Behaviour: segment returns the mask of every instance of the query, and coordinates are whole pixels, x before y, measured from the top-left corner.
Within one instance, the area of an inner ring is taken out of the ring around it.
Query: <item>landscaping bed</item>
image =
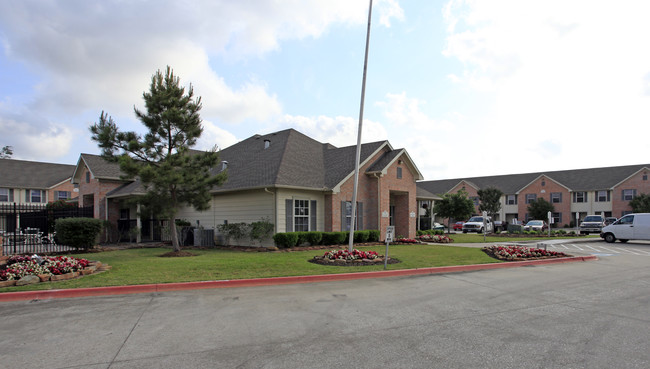
[[[503,246],[492,246],[484,247],[480,249],[488,255],[499,260],[508,261],[517,261],[534,260],[556,258],[569,257],[573,256],[561,252],[544,250],[544,249],[526,247],[522,246],[508,245]]]
[[[384,264],[385,262],[384,256],[374,251],[363,251],[356,249],[350,251],[347,249],[335,250],[327,252],[321,256],[315,256],[307,261],[321,265],[344,266],[354,266],[377,265]],[[389,264],[395,264],[400,262],[399,260],[389,257],[386,263]]]
[[[80,259],[68,256],[42,256],[35,255],[31,256],[18,255],[10,257],[0,257],[0,287],[19,286],[32,284],[42,282],[67,280],[81,276],[92,274],[99,271],[109,270],[111,266],[105,265],[98,261],[89,261],[86,259]]]

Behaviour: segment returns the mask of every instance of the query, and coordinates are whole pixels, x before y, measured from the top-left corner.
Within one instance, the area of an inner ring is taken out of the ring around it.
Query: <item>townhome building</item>
[[[352,226],[351,218],[356,146],[336,147],[328,143],[321,143],[293,129],[289,129],[268,134],[252,136],[219,152],[221,163],[211,170],[215,173],[226,171],[228,178],[224,184],[212,189],[211,208],[205,211],[198,211],[190,207],[182,207],[176,217],[199,227],[214,229],[225,223],[251,223],[265,219],[274,224],[274,232],[313,231],[349,231]],[[416,182],[424,178],[405,149],[394,149],[387,140],[362,144],[357,196],[357,215],[354,227],[359,230],[370,229],[380,230],[383,239],[387,226],[393,225],[397,235],[414,238],[419,222],[418,204],[430,204],[438,197],[418,188]],[[131,200],[143,194],[145,190],[137,179],[125,179],[116,163],[109,163],[99,156],[81,153],[72,181],[79,186],[81,206],[95,205],[95,216],[113,223],[117,229],[127,222],[142,229],[142,237],[155,226],[147,226],[148,222],[155,220],[155,214],[146,214]]]
[[[541,198],[551,203],[554,207],[552,215],[555,226],[562,227],[575,225],[587,215],[595,214],[607,217],[620,217],[633,211],[628,203],[638,194],[650,194],[650,182],[648,178],[650,164],[632,165],[518,174],[425,181],[418,182],[418,187],[438,195],[458,192],[463,189],[474,202],[477,215],[479,203],[478,190],[493,187],[502,191],[501,208],[495,219],[510,222],[514,220],[528,221],[531,217],[527,209],[530,203]]]
[[[78,192],[70,181],[75,165],[49,163],[9,159],[0,159],[0,204],[44,204],[58,200],[69,200],[77,197]]]

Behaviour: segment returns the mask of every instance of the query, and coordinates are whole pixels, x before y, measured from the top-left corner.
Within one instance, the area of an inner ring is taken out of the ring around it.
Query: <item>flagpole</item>
[[[368,56],[371,22],[372,6],[372,0],[369,0],[369,6],[367,32],[364,61],[362,84],[360,108],[356,152],[353,193],[352,201],[351,218],[349,238],[349,245],[348,250],[352,253],[354,242],[354,230],[356,222],[357,200],[357,192],[359,177],[359,170],[361,150],[362,125],[364,108],[366,80]]]

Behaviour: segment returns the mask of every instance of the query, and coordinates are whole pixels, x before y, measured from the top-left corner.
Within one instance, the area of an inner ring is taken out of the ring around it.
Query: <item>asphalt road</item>
[[[84,298],[25,301],[0,303],[0,368],[11,368],[392,368],[649,368],[650,361],[650,257],[627,253],[610,254],[596,261],[437,275],[260,287],[235,288]],[[649,244],[630,244],[618,246],[650,251]]]

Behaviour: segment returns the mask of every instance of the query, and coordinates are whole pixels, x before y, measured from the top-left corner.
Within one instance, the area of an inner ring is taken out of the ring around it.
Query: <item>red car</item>
[[[462,231],[464,223],[466,222],[462,221],[458,221],[453,224],[453,230],[458,231]]]

